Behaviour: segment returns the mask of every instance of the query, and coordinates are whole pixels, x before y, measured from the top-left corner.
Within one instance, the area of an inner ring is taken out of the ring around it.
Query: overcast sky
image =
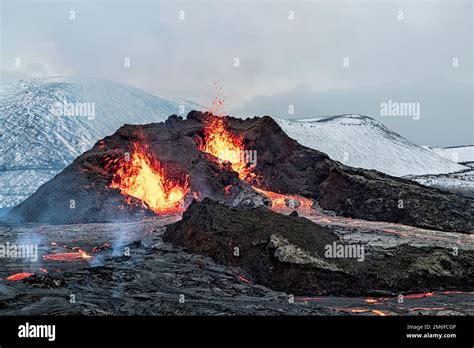
[[[364,114],[375,118],[402,135],[422,145],[451,145],[474,144],[473,97],[473,1],[384,1],[342,1],[332,2],[310,1],[122,1],[1,1],[1,57],[2,83],[14,82],[21,78],[63,75],[73,75],[103,78],[133,85],[159,95],[187,99],[209,106],[216,93],[214,82],[223,89],[227,113],[243,116],[268,114],[281,117],[296,118],[353,113]],[[419,103],[421,117],[399,116],[381,116],[380,105],[389,100],[396,103]],[[15,67],[15,58],[21,58],[21,67]],[[130,67],[124,67],[124,58],[130,58]],[[289,113],[290,105],[294,106],[294,113]]]

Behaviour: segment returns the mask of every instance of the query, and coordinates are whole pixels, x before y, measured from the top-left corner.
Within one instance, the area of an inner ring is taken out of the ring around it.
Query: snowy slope
[[[326,118],[303,119],[294,121],[280,119],[276,120],[282,128],[288,135],[304,145],[326,153],[332,158],[350,166],[377,170],[395,176],[447,173],[465,170],[465,166],[460,165],[438,155],[430,150],[411,142],[369,117],[360,115],[343,115]]]
[[[455,162],[462,163],[474,163],[474,144],[469,146],[465,146],[447,147],[443,148],[439,147],[431,147],[430,149],[434,152],[440,156],[448,159]]]
[[[427,186],[430,186],[445,190],[462,196],[474,198],[474,170],[466,170],[461,172],[448,174],[430,175],[410,176],[409,178]],[[470,167],[474,168],[474,145],[469,145],[467,146],[459,146],[442,148],[440,147],[426,147],[433,151],[440,156]]]
[[[0,208],[17,204],[31,194],[43,183],[50,179],[80,154],[87,150],[99,139],[114,132],[125,123],[138,124],[164,121],[170,114],[178,114],[184,110],[184,115],[192,109],[203,109],[199,105],[186,101],[174,100],[156,96],[136,88],[105,80],[68,77],[53,77],[42,79],[35,79],[10,85],[0,85]],[[70,116],[58,113],[58,107],[66,103],[74,105],[87,104],[94,113],[79,112]],[[185,110],[179,109],[182,104]]]
[[[413,176],[408,177],[417,182],[426,186],[434,187],[454,193],[463,196],[467,197],[474,198],[474,170],[469,170],[461,172],[448,174],[429,175]]]

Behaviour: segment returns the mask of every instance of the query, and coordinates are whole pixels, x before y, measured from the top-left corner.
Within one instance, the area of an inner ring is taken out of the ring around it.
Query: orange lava
[[[304,302],[314,301],[318,301],[322,299],[323,298],[315,297],[304,297],[300,299]]]
[[[168,177],[167,173],[158,161],[153,161],[147,153],[147,147],[134,144],[134,148],[129,160],[122,161],[111,182],[110,187],[119,189],[122,194],[139,199],[145,207],[150,209],[156,213],[177,213],[183,211],[182,202],[185,196],[190,190],[187,176],[179,180],[174,180]]]
[[[413,299],[418,298],[422,298],[427,297],[434,296],[434,293],[432,292],[426,292],[428,293],[417,294],[403,295],[404,298]]]
[[[205,139],[204,143],[199,150],[213,155],[222,161],[230,162],[233,170],[238,173],[240,178],[243,179],[247,178],[251,172],[251,168],[249,168],[245,162],[243,141],[242,137],[234,134],[228,130],[225,124],[223,116],[225,115],[224,106],[224,100],[221,89],[216,86],[217,92],[217,96],[209,110],[210,113],[215,116],[210,119],[204,131]]]
[[[34,275],[33,273],[23,272],[19,273],[17,273],[7,277],[6,280],[13,281],[19,281],[31,276]]]
[[[69,261],[84,260],[88,260],[92,258],[92,256],[88,255],[86,252],[82,251],[77,251],[79,252],[64,253],[52,254],[44,255],[43,258],[44,260],[55,261]]]
[[[379,316],[387,316],[387,314],[380,310],[372,310],[371,312]]]
[[[441,293],[446,294],[461,294],[468,293],[469,295],[469,292],[457,291],[444,291]]]
[[[217,116],[212,118],[206,126],[205,133],[205,141],[200,150],[213,155],[222,161],[230,162],[233,170],[238,173],[240,178],[244,179],[248,176],[251,169],[247,167],[244,158],[244,149],[241,137],[233,134],[227,130],[224,121],[222,117]]]
[[[250,281],[241,275],[238,275],[238,278],[245,283],[250,285],[251,283]]]
[[[373,304],[378,303],[378,300],[371,298],[367,298],[365,301],[366,303]]]
[[[252,186],[254,190],[268,197],[272,202],[272,207],[271,205],[272,210],[279,211],[287,209],[292,209],[286,205],[289,200],[298,201],[301,205],[295,209],[309,212],[314,202],[312,199],[307,198],[295,195],[287,195],[264,190],[256,187]]]
[[[352,309],[351,312],[354,313],[365,313],[371,311],[368,309]]]

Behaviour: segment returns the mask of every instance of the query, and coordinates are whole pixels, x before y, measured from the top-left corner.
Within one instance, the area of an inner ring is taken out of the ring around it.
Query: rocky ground
[[[439,290],[424,293],[406,294],[401,303],[397,294],[385,294],[357,297],[331,296],[317,296],[313,293],[293,295],[255,284],[250,274],[238,267],[226,266],[217,263],[208,257],[191,253],[183,249],[164,242],[162,237],[166,225],[177,221],[180,217],[173,216],[166,218],[154,218],[132,223],[105,223],[62,225],[39,225],[35,224],[8,226],[0,226],[0,240],[4,243],[39,243],[40,261],[36,263],[12,259],[0,258],[0,315],[76,315],[312,315],[417,315],[422,314],[445,315],[474,315],[474,291]],[[396,245],[415,242],[421,245],[432,245],[457,246],[465,250],[472,250],[474,246],[472,235],[430,231],[395,224],[366,222],[316,213],[310,219],[333,227],[339,237],[366,242],[370,244]],[[57,261],[46,255],[75,252],[79,249],[93,257],[76,259],[69,261]],[[19,272],[30,272],[35,274],[20,281],[8,281],[6,277]],[[75,303],[71,303],[72,294],[75,298]]]
[[[347,227],[323,226],[304,217],[297,216],[296,211],[289,216],[263,208],[249,210],[233,209],[207,198],[200,202],[192,202],[181,220],[167,227],[163,240],[178,246],[182,246],[193,252],[209,256],[219,263],[244,268],[255,282],[277,290],[301,294],[312,292],[320,294],[357,296],[385,293],[393,294],[431,291],[435,289],[446,290],[470,290],[474,288],[474,252],[471,245],[450,245],[446,243],[434,243],[425,238],[424,243],[391,243],[387,241],[375,243],[366,238],[348,238],[346,233],[357,228],[351,226],[348,232]],[[339,237],[346,234],[346,238]]]

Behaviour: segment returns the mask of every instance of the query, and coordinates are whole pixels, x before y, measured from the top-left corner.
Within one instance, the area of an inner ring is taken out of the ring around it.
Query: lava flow
[[[147,152],[147,147],[134,144],[132,153],[129,160],[122,161],[112,180],[110,187],[120,189],[122,194],[139,199],[145,207],[150,209],[156,213],[175,213],[180,212],[184,209],[181,204],[185,195],[189,193],[189,184],[187,176],[184,180],[176,181],[169,178],[164,168],[159,161],[152,161]]]
[[[287,195],[265,190],[252,186],[254,190],[268,197],[272,202],[271,210],[282,212],[289,209],[296,209],[309,212],[315,202],[312,199],[303,197],[296,195]]]
[[[6,280],[13,281],[19,281],[31,276],[35,274],[27,272],[20,272],[22,273],[17,273],[7,277],[6,276]]]
[[[92,258],[92,256],[81,250],[77,252],[66,253],[50,254],[42,256],[44,260],[55,261],[67,261],[84,260],[88,260]]]

